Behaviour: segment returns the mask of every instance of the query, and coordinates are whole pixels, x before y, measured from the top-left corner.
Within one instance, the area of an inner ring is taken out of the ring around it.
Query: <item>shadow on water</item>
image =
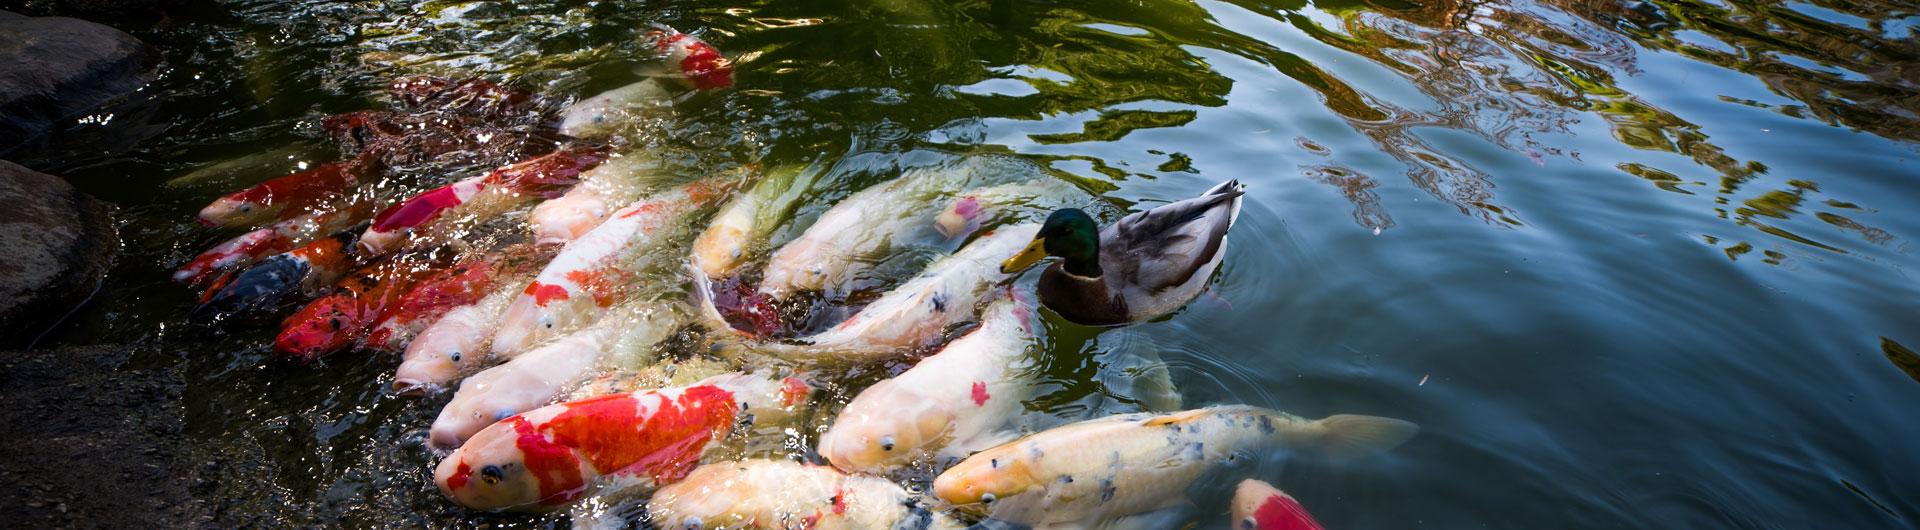
[[[137,33],[167,57],[147,124],[163,124],[148,141],[98,158],[53,161],[83,189],[119,205],[126,251],[99,303],[57,341],[142,343],[131,364],[183,368],[195,493],[213,504],[219,526],[560,527],[566,518],[470,514],[439,498],[423,433],[446,396],[417,400],[385,394],[393,359],[345,354],[311,366],[269,360],[269,327],[185,325],[191,295],[165,281],[167,270],[221,237],[194,226],[191,213],[223,189],[164,183],[225,160],[275,153],[241,180],[265,178],[326,157],[315,126],[321,116],[377,106],[385,81],[407,73],[485,74],[571,101],[639,79],[640,31],[655,21],[700,34],[739,62],[738,89],[689,99],[638,144],[670,152],[684,169],[784,160],[843,166],[815,192],[823,202],[926,163],[930,152],[1018,154],[1123,208],[1150,208],[1234,177],[1250,184],[1249,201],[1213,290],[1173,317],[1107,333],[1053,322],[1044,392],[1023,424],[1035,428],[1106,413],[1158,408],[1151,373],[1167,373],[1187,406],[1245,402],[1309,416],[1364,412],[1419,421],[1423,435],[1388,457],[1345,464],[1297,460],[1265,477],[1295,494],[1331,528],[1913,527],[1920,519],[1913,411],[1920,398],[1920,291],[1912,277],[1920,103],[1920,11],[1898,1],[1070,1],[536,2],[216,1]],[[1197,489],[1201,527],[1225,525],[1223,488]]]

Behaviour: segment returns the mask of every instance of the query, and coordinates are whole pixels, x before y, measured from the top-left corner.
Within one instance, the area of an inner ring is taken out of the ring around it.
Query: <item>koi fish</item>
[[[401,395],[422,395],[439,390],[488,364],[492,359],[487,345],[503,311],[519,296],[519,292],[532,278],[524,277],[499,282],[503,287],[486,296],[476,303],[452,309],[425,329],[408,345],[401,364],[395,371],[394,390]]]
[[[820,173],[800,166],[787,166],[770,171],[763,180],[732,200],[718,212],[694,242],[692,260],[709,278],[730,277],[751,257],[756,245],[763,245],[768,236],[784,222],[799,203],[800,197]]]
[[[831,467],[805,464],[783,460],[749,460],[702,465],[678,482],[659,488],[648,505],[651,520],[657,528],[691,529],[712,528],[779,530],[793,529],[836,530],[890,529],[905,530],[941,530],[965,528],[948,515],[931,510],[924,502],[897,485],[881,477],[845,474]]]
[[[1000,520],[1039,527],[1078,525],[1092,526],[1185,503],[1184,491],[1196,480],[1209,471],[1252,454],[1278,450],[1313,452],[1336,458],[1370,455],[1398,446],[1417,433],[1416,425],[1402,420],[1360,415],[1337,415],[1314,421],[1252,406],[1232,405],[1203,408],[1161,415],[1146,413],[1119,415],[1056,427],[975,454],[937,476],[932,487],[939,498],[961,509]]]
[[[581,175],[581,182],[559,197],[539,203],[527,216],[536,244],[564,243],[574,240],[601,224],[621,205],[628,204],[640,198],[662,174],[657,159],[641,154],[615,155],[605,163]]]
[[[678,311],[641,311],[642,304],[634,304],[618,310],[595,325],[559,338],[464,379],[452,398],[434,421],[429,432],[431,444],[443,448],[458,447],[482,428],[506,417],[552,403],[569,389],[590,381],[595,369],[606,366],[636,366],[644,363],[652,345],[668,336],[678,326]]]
[[[730,373],[712,377],[688,386],[605,395],[548,406],[513,415],[483,429],[436,466],[435,480],[443,494],[462,506],[482,510],[551,511],[607,486],[616,485],[625,493],[648,490],[683,479],[721,439],[738,430],[791,412],[806,402],[811,389],[797,378],[776,378],[763,374]]]
[[[1017,252],[1039,230],[1035,223],[1002,228],[979,238],[954,254],[933,263],[919,275],[877,299],[841,323],[825,331],[799,339],[796,343],[736,343],[746,350],[792,361],[822,363],[858,363],[882,360],[939,343],[948,328],[976,319],[980,300],[990,289],[1015,277],[1000,271],[996,261]],[[731,330],[713,306],[708,286],[700,286],[695,289],[696,301],[708,326],[725,334]],[[696,285],[705,281],[696,274]]]
[[[599,138],[613,135],[632,123],[634,116],[648,106],[666,106],[678,92],[689,89],[702,91],[723,89],[732,86],[733,64],[715,48],[698,38],[661,26],[648,31],[647,36],[668,74],[659,78],[650,78],[602,93],[577,102],[563,110],[559,130],[561,134],[576,138]]]
[[[901,374],[861,390],[836,417],[830,428],[820,438],[818,452],[836,467],[849,472],[884,473],[936,457],[954,460],[1012,439],[998,432],[1009,419],[1023,410],[1022,401],[1034,393],[1035,382],[1022,375],[1033,366],[1026,354],[1035,337],[1038,325],[1033,305],[1004,298],[988,307],[979,326]]]
[[[316,293],[330,285],[353,267],[356,261],[352,250],[357,231],[350,229],[314,241],[293,250],[264,259],[234,277],[192,310],[192,317],[198,319],[269,311],[298,295]]]
[[[676,92],[656,79],[646,79],[586,98],[563,109],[559,133],[569,137],[583,139],[597,139],[609,137],[632,125],[636,120],[635,116],[650,106],[666,107]]]
[[[1296,499],[1265,482],[1253,479],[1247,479],[1239,483],[1232,501],[1232,518],[1234,530],[1324,530]]]
[[[365,348],[388,351],[402,351],[414,336],[429,324],[456,308],[477,303],[494,291],[504,278],[530,273],[542,256],[532,252],[532,247],[522,245],[508,248],[493,254],[463,261],[451,267],[438,271],[416,283],[374,325],[363,342]]]
[[[804,232],[775,251],[767,263],[759,291],[780,300],[802,291],[822,291],[833,295],[860,288],[858,282],[869,277],[887,260],[874,258],[885,253],[900,255],[903,248],[922,248],[937,253],[951,252],[963,242],[961,231],[970,232],[992,217],[1016,221],[1017,215],[996,215],[1006,209],[1016,213],[1048,213],[1074,196],[1074,188],[1049,177],[985,187],[975,183],[990,178],[995,170],[1011,171],[999,157],[970,157],[946,166],[909,169],[897,178],[854,193],[824,212]],[[959,219],[944,221],[938,220],[950,212]]]
[[[630,276],[644,265],[646,252],[667,238],[667,232],[682,225],[681,218],[717,201],[732,184],[727,182],[715,183],[702,181],[650,196],[615,212],[609,220],[570,243],[548,264],[502,317],[490,347],[495,355],[506,355],[535,345],[549,337],[575,330],[592,323],[601,311],[626,297]]]
[[[581,172],[591,169],[605,160],[604,151],[596,148],[572,148],[558,151],[530,160],[495,169],[483,175],[470,178],[427,191],[392,206],[381,212],[359,240],[360,250],[369,255],[380,255],[397,249],[410,235],[451,232],[445,227],[429,227],[430,223],[443,218],[453,222],[491,217],[525,202],[562,191],[576,183]]]
[[[248,226],[279,219],[285,219],[304,213],[307,209],[342,197],[364,176],[365,170],[358,161],[348,160],[322,164],[313,168],[269,180],[245,189],[220,197],[201,210],[198,215],[199,223],[209,227],[233,227]]]
[[[244,267],[272,255],[284,252],[309,242],[315,237],[342,229],[359,218],[358,213],[366,208],[349,208],[345,210],[319,212],[277,222],[230,239],[203,252],[175,271],[172,277],[174,281],[191,285],[201,285],[220,273]]]
[[[703,40],[662,25],[656,25],[645,34],[652,42],[652,46],[661,56],[662,62],[675,67],[683,83],[697,90],[714,90],[727,88],[733,85],[733,64],[713,46]]]
[[[373,324],[394,307],[413,282],[430,272],[426,264],[404,257],[363,267],[337,282],[330,293],[312,301],[284,320],[281,331],[274,340],[275,352],[303,361],[310,361],[347,348],[365,336],[372,328]]]

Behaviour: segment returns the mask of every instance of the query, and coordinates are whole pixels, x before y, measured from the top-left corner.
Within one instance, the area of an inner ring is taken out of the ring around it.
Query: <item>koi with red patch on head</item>
[[[1248,479],[1238,485],[1232,502],[1233,526],[1234,530],[1324,530],[1296,499],[1263,481]]]
[[[292,217],[312,207],[345,195],[361,176],[362,168],[358,161],[349,160],[323,164],[314,168],[269,180],[217,199],[199,212],[198,219],[203,225],[232,227],[252,225],[271,220]]]
[[[741,411],[753,410],[755,422],[788,407],[779,406],[782,384],[762,375],[724,374],[685,387],[612,394],[552,405],[510,417],[481,430],[437,466],[436,481],[445,495],[465,507],[487,510],[547,511],[589,494],[612,477],[634,480],[647,488],[677,482],[693,469],[712,446],[747,418]]]
[[[664,61],[675,67],[688,84],[699,90],[710,90],[730,87],[733,83],[733,65],[717,48],[696,37],[664,27],[656,27],[648,32],[648,36],[654,39],[654,48],[663,55]]]

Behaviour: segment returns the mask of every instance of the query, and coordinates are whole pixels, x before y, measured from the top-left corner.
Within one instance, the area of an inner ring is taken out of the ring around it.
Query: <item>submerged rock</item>
[[[9,205],[0,209],[0,345],[24,344],[35,339],[46,327],[56,323],[89,298],[102,281],[118,243],[105,205],[61,180],[0,159],[0,204]]]
[[[128,34],[100,24],[64,17],[31,17],[0,11],[0,156],[23,147],[72,119],[136,93],[154,78],[158,57],[148,46]]]

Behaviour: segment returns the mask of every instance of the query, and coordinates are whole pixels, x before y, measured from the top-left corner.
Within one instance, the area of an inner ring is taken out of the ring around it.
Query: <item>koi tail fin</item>
[[[1319,432],[1316,445],[1329,456],[1336,458],[1348,458],[1366,456],[1387,451],[1404,443],[1416,435],[1419,429],[1416,424],[1403,420],[1373,416],[1342,414],[1327,417],[1313,422]]]

